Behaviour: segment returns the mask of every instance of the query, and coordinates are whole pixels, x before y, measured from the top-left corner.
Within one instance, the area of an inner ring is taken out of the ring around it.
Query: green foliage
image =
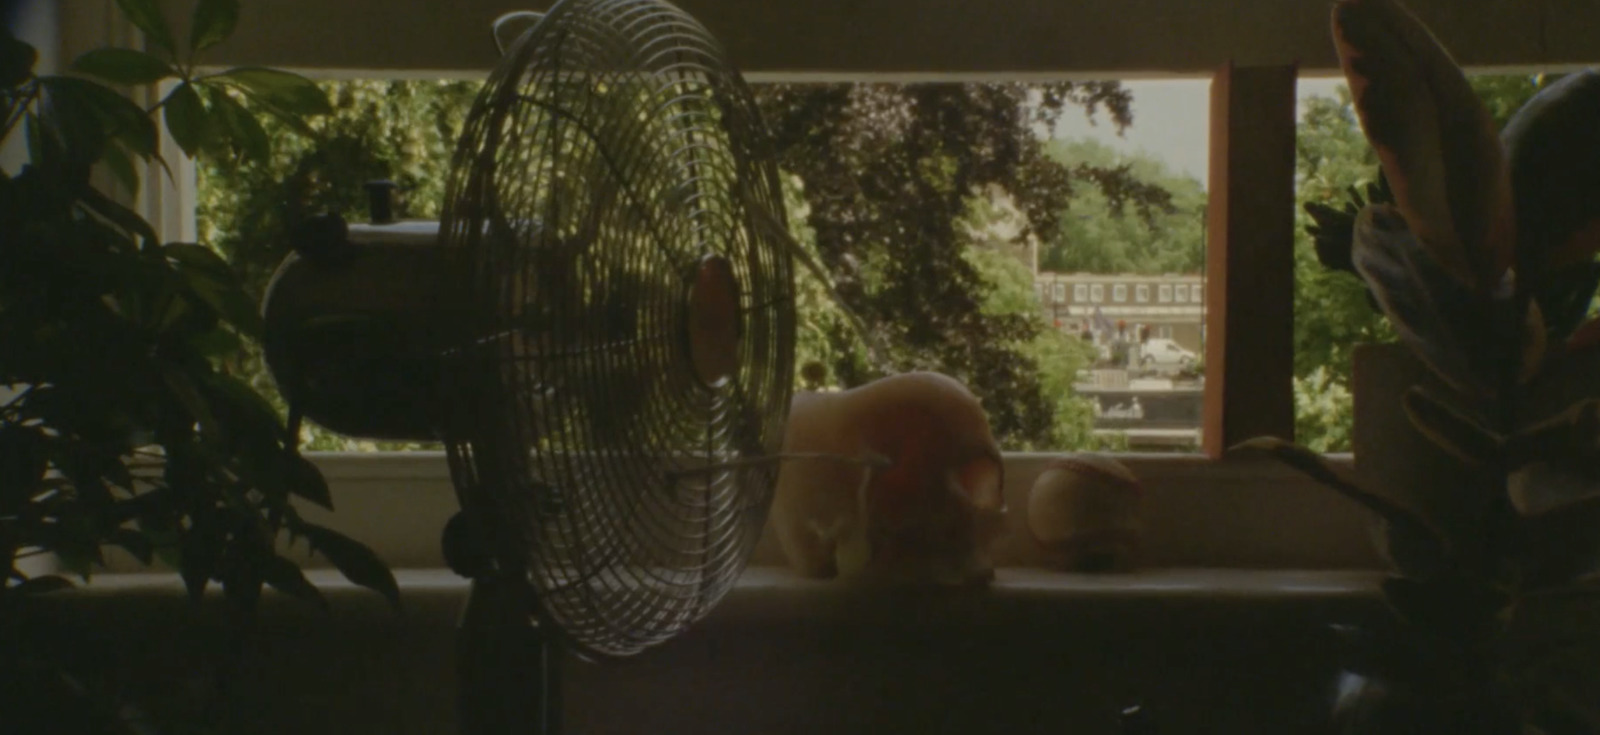
[[[247,167],[271,150],[256,113],[239,105],[236,95],[273,101],[259,110],[285,125],[328,107],[314,83],[282,72],[198,73],[195,53],[227,38],[236,23],[237,4],[228,0],[201,0],[196,7],[188,53],[181,55],[154,0],[118,0],[158,53],[109,48],[90,51],[72,62],[73,76],[36,76],[37,52],[5,31],[0,37],[0,142],[25,136],[30,156],[18,172],[0,172],[0,431],[0,554],[8,563],[0,589],[0,684],[8,723],[43,719],[75,732],[149,732],[117,694],[74,678],[57,650],[25,640],[20,621],[35,608],[32,597],[72,586],[65,574],[89,580],[111,546],[148,565],[158,561],[177,570],[193,599],[216,585],[232,605],[232,634],[243,639],[264,586],[323,605],[322,595],[284,553],[302,536],[356,584],[372,588],[397,605],[399,593],[388,567],[363,544],[301,519],[295,500],[331,507],[328,486],[272,405],[244,382],[237,354],[263,331],[256,299],[216,250],[194,243],[163,243],[149,223],[121,203],[137,194],[142,166],[166,166],[158,154],[156,112],[185,154]],[[148,111],[95,79],[128,86],[173,79],[173,92]],[[64,574],[29,577],[22,560],[52,554]],[[244,647],[229,644],[217,663],[220,677],[236,666]],[[101,169],[120,185],[99,189],[90,174]],[[214,723],[185,723],[200,730]]]
[[[278,264],[290,250],[292,228],[310,216],[332,211],[354,222],[367,220],[366,182],[379,179],[394,180],[402,194],[396,214],[403,218],[437,218],[444,198],[444,184],[457,133],[481,84],[477,82],[439,82],[327,81],[309,89],[262,70],[246,70],[224,77],[230,83],[253,91],[236,104],[245,121],[257,119],[250,113],[310,98],[312,90],[325,97],[328,114],[307,120],[260,119],[259,132],[243,131],[242,138],[254,145],[275,141],[270,157],[249,156],[245,161],[202,160],[199,169],[197,220],[201,238],[215,245],[242,274],[247,290],[259,299]],[[319,450],[408,449],[425,445],[352,439],[306,423],[301,437],[306,447]],[[256,348],[252,347],[231,359],[242,376],[281,411],[287,410]],[[303,128],[310,135],[294,135]]]
[[[1120,126],[1131,121],[1128,94],[1116,83],[1032,85],[1013,84],[946,84],[768,85],[756,90],[765,116],[776,137],[781,166],[798,180],[797,227],[829,272],[845,302],[867,322],[884,349],[879,362],[869,360],[854,334],[831,316],[810,317],[799,346],[820,381],[801,380],[849,388],[888,372],[929,368],[967,383],[983,402],[997,436],[1006,449],[1057,448],[1088,434],[1087,410],[1070,396],[1071,377],[1085,359],[1047,334],[1032,302],[1031,283],[989,248],[1012,251],[1060,230],[1064,206],[1082,188],[1100,190],[1111,201],[1154,211],[1168,205],[1170,193],[1135,176],[1127,166],[1067,165],[1052,157],[1037,133],[1071,105],[1108,110]],[[1016,212],[1018,224],[999,242],[990,242],[997,201]]]
[[[90,183],[93,167],[103,164],[130,190],[136,187],[132,162],[158,163],[152,111],[87,78],[36,76],[31,71],[36,54],[15,52],[21,42],[6,35],[0,45],[27,69],[5,69],[3,141],[22,128],[30,143],[30,159],[20,172],[0,175],[0,363],[0,552],[8,561],[8,577],[0,589],[0,608],[8,599],[61,586],[58,577],[31,583],[16,562],[39,553],[55,553],[68,571],[87,580],[107,545],[120,547],[147,563],[158,558],[176,566],[194,597],[215,582],[239,606],[252,608],[264,584],[303,596],[309,586],[297,566],[279,554],[279,535],[320,532],[299,518],[293,496],[328,505],[326,483],[303,457],[280,417],[224,357],[260,336],[257,302],[218,253],[200,244],[161,243],[147,222]],[[74,70],[121,84],[177,78],[174,93],[157,106],[187,154],[231,151],[231,125],[219,125],[218,107],[203,102],[201,94],[221,95],[229,73],[197,75],[195,56],[176,54],[164,19],[152,2],[122,0],[123,9],[168,58],[115,48],[91,51],[73,63]],[[227,37],[237,11],[232,4],[206,1],[197,7],[195,50]],[[388,569],[374,557],[347,570],[352,579],[397,600]],[[299,92],[271,112],[281,118],[315,114],[326,103]],[[365,546],[345,538],[319,547]],[[282,86],[303,89],[311,83],[302,80]]]
[[[1076,192],[1061,220],[1060,229],[1041,247],[1040,270],[1063,272],[1126,273],[1154,274],[1196,273],[1204,269],[1204,213],[1207,198],[1201,183],[1190,177],[1173,175],[1164,163],[1146,155],[1123,156],[1104,144],[1089,140],[1050,142],[1050,156],[1076,171],[1102,170],[1122,172],[1145,185],[1155,185],[1166,192],[1165,203],[1158,197],[1139,198],[1120,191],[1107,192],[1096,186]]]

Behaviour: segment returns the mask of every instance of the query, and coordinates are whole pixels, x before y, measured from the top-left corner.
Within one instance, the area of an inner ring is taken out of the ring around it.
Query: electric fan
[[[275,277],[265,303],[267,361],[294,411],[342,433],[384,438],[444,440],[461,509],[445,531],[445,553],[451,567],[474,580],[462,632],[462,718],[469,732],[557,726],[555,646],[594,658],[630,655],[669,638],[706,614],[733,585],[764,526],[792,388],[794,329],[793,244],[788,238],[775,163],[750,92],[707,31],[685,12],[661,0],[562,0],[511,43],[471,110],[452,163],[442,223],[348,226],[333,220],[306,234]]]

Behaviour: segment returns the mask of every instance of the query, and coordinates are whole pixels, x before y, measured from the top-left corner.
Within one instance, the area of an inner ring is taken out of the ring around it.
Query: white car
[[[1184,348],[1169,338],[1150,338],[1141,345],[1139,363],[1144,368],[1168,368],[1187,369],[1196,364],[1198,357],[1195,353]]]

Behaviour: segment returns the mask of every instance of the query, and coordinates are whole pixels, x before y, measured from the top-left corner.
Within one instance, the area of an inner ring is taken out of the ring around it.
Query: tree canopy
[[[890,371],[931,368],[966,382],[983,402],[997,436],[1007,448],[1056,448],[1068,441],[1083,441],[1086,428],[1061,424],[1060,396],[1070,396],[1070,377],[1047,387],[1036,346],[1046,330],[1038,310],[992,299],[997,282],[1018,284],[1022,272],[987,254],[986,228],[973,220],[993,215],[992,201],[1003,200],[1020,219],[1008,238],[1012,244],[1059,240],[1064,215],[1085,191],[1096,191],[1112,209],[1132,206],[1143,212],[1167,211],[1172,193],[1135,175],[1128,164],[1069,163],[1055,154],[1040,133],[1073,106],[1092,114],[1105,111],[1119,127],[1132,123],[1131,96],[1116,82],[1048,84],[866,84],[776,85],[761,88],[758,97],[774,133],[781,167],[795,177],[803,204],[798,218],[846,304],[863,317],[884,349],[883,364],[869,363],[857,338],[836,318],[817,325],[825,337],[812,356],[828,370],[827,382],[851,387]]]

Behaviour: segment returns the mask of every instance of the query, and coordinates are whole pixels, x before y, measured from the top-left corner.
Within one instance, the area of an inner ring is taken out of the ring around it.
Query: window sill
[[[1118,457],[1142,480],[1144,537],[1139,566],[1150,569],[1333,570],[1345,569],[1376,570],[1385,566],[1371,546],[1370,517],[1361,508],[1274,461],[1213,461],[1199,455],[1123,454]],[[444,568],[439,539],[445,523],[458,508],[443,452],[392,453],[309,453],[329,482],[336,512],[303,505],[302,512],[308,520],[335,528],[371,546],[392,568],[425,570]],[[1006,530],[992,548],[992,558],[1000,569],[1040,566],[1043,555],[1026,530],[1024,516],[1028,491],[1038,474],[1059,454],[1007,453],[1005,491],[1008,508]],[[770,531],[759,542],[750,563],[756,567],[782,567],[787,563]],[[139,572],[139,563],[111,548],[107,551],[109,572]],[[311,568],[325,565],[320,557],[305,561]],[[1349,457],[1334,458],[1348,468]]]
[[[1198,455],[1127,454],[1118,456],[1140,478],[1144,489],[1143,522],[1145,527],[1142,566],[1157,568],[1333,569],[1378,569],[1383,561],[1372,551],[1366,511],[1273,461],[1213,461]],[[373,546],[395,568],[440,568],[439,532],[456,507],[446,462],[441,451],[385,454],[317,453],[311,456],[329,480],[338,513],[306,509],[311,520],[331,525]],[[1040,552],[1026,532],[1023,518],[1028,490],[1043,467],[1060,454],[1012,453],[1006,455],[1007,532],[997,543],[993,556],[1000,567],[1039,565]],[[752,565],[781,567],[785,562],[770,532],[758,544]]]
[[[1326,624],[1376,620],[1379,573],[1370,571],[1167,569],[1108,575],[1063,574],[1034,569],[1001,569],[992,588],[911,593],[803,580],[782,569],[753,567],[715,611],[688,633],[637,658],[597,667],[569,660],[564,675],[566,719],[572,731],[705,733],[1110,732],[1119,708],[1141,702],[1158,715],[1163,731],[1298,732],[1326,717],[1327,696],[1337,664],[1337,646]],[[332,605],[332,615],[270,593],[227,710],[249,732],[454,732],[454,632],[469,583],[444,570],[400,570],[404,613],[394,615],[377,595],[354,587],[327,570],[310,572]],[[103,640],[104,657],[145,680],[179,681],[203,671],[209,637],[196,634],[180,582],[173,574],[102,575],[81,591],[43,598],[38,635]],[[182,696],[179,686],[149,696]]]

